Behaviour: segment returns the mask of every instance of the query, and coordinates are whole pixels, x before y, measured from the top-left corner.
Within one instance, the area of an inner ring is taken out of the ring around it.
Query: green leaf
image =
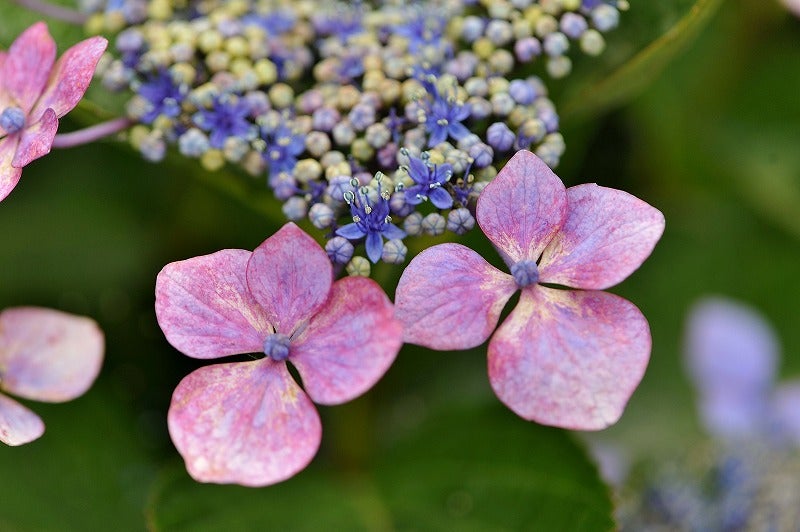
[[[287,482],[261,489],[197,484],[183,472],[168,471],[154,488],[148,513],[149,526],[154,530],[226,530],[246,525],[251,529],[318,530],[322,522],[329,529],[366,530],[550,530],[593,531],[613,529],[609,494],[583,453],[566,432],[525,422],[495,402],[491,407],[461,408],[429,416],[396,440],[386,433],[372,463],[359,473],[325,470],[317,464]]]
[[[46,425],[46,432],[40,439],[20,447],[0,446],[0,470],[4,479],[0,484],[0,530],[42,532],[115,530],[120,532],[141,530],[141,507],[144,502],[147,486],[152,480],[153,472],[131,419],[131,413],[114,398],[111,390],[94,388],[85,396],[67,403],[55,405],[31,402],[25,403],[41,416]]]
[[[690,45],[722,3],[722,0],[667,0],[655,2],[633,2],[630,10],[621,14],[620,26],[608,35],[606,51],[598,58],[582,57],[577,59],[573,73],[557,85],[559,112],[564,119],[571,120],[579,119],[621,104],[633,97],[659,76],[672,59]]]
[[[0,18],[3,22],[0,26],[0,48],[7,49],[20,33],[37,21],[45,21],[51,34],[58,45],[59,53],[71,45],[86,37],[82,26],[68,23],[50,18],[44,17],[39,13],[26,9],[12,1],[0,3]],[[59,4],[74,9],[77,2],[47,0],[48,3]]]

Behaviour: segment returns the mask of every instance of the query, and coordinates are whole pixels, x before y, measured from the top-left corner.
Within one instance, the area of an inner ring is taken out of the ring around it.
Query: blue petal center
[[[5,109],[0,115],[0,125],[9,135],[17,132],[23,128],[25,124],[25,115],[21,108],[14,106],[12,106]]]
[[[264,352],[266,356],[276,361],[285,361],[289,356],[290,338],[284,334],[278,333],[272,333],[264,340]]]
[[[529,260],[522,260],[511,266],[511,273],[518,287],[523,288],[536,283],[539,281],[539,274],[538,267],[535,261]]]

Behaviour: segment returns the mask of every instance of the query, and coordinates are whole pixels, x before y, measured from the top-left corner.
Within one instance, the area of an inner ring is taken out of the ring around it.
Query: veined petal
[[[53,109],[47,109],[38,121],[23,130],[20,139],[16,152],[12,161],[12,165],[17,168],[22,168],[32,161],[49,153],[58,127],[58,120]]]
[[[267,315],[250,293],[245,278],[247,263],[253,253],[243,250],[228,249],[208,255],[171,263],[165,266],[157,276],[155,309],[158,322],[167,339],[174,347],[190,357],[205,359],[214,358],[235,354],[263,351],[263,341],[272,331]]]
[[[502,309],[517,287],[512,277],[496,269],[474,251],[462,245],[449,243],[434,246],[425,250],[415,257],[405,269],[398,284],[395,300],[397,317],[404,325],[404,341],[440,350],[467,349],[481,344],[489,337],[496,327]]]
[[[252,294],[265,310],[270,321],[279,332],[290,336],[301,321],[308,319],[321,308],[328,296],[332,282],[332,266],[324,250],[308,235],[293,223],[287,223],[278,231],[255,249],[247,265],[247,284]]]
[[[41,401],[58,402],[70,400],[85,393],[97,377],[102,364],[104,348],[104,336],[95,322],[89,318],[77,316],[46,308],[27,307],[7,308],[0,315],[0,387],[18,396]]]
[[[311,319],[307,328],[291,343],[291,361],[297,368],[302,378],[304,388],[314,402],[331,405],[346,402],[362,394],[372,387],[390,367],[402,345],[402,325],[394,316],[393,306],[381,287],[371,279],[360,277],[346,277],[333,284],[331,295],[323,308]]]
[[[0,139],[0,201],[6,198],[16,186],[21,176],[22,170],[13,166],[12,163],[19,141],[19,135],[11,135]]]
[[[321,439],[321,425],[319,417],[311,401],[292,379],[284,363],[262,359],[257,361],[212,365],[198,369],[183,379],[174,392],[168,414],[168,427],[173,442],[185,461],[189,474],[199,482],[232,483],[256,487],[277,483],[294,475],[307,466],[317,452]]]
[[[349,240],[355,240],[365,237],[365,232],[355,223],[349,223],[339,228],[336,232],[337,235],[345,238]]]
[[[626,192],[591,184],[584,184],[567,189],[567,216],[564,224],[543,252],[539,268],[541,281],[583,289],[605,289],[622,281],[638,268],[650,254],[664,231],[665,221],[662,213],[645,202]]]
[[[45,429],[44,423],[35,413],[7,396],[0,394],[0,441],[11,446],[16,446],[28,443],[41,437]]]
[[[534,154],[526,150],[517,152],[480,194],[476,209],[477,221],[482,230],[498,249],[513,262],[524,260],[536,260],[564,223],[567,203],[564,185],[546,164]]]
[[[0,92],[5,92],[10,99],[28,115],[44,89],[52,69],[56,53],[56,45],[49,33],[46,25],[42,22],[37,22],[25,30],[10,46],[0,74]]]
[[[379,233],[373,232],[366,235],[365,248],[367,256],[372,263],[377,263],[381,258],[384,244],[383,239]]]
[[[544,424],[579,430],[595,430],[604,428],[618,421],[629,398],[642,378],[650,355],[651,339],[647,320],[632,303],[615,295],[603,292],[556,290],[536,285],[523,289],[519,303],[489,342],[488,365],[491,385],[500,399],[521,417]]]
[[[428,196],[432,204],[436,207],[440,209],[447,209],[451,208],[453,204],[453,200],[451,195],[447,191],[441,187],[435,187],[429,191]]]
[[[55,64],[52,73],[41,97],[36,103],[31,115],[35,119],[48,108],[52,108],[59,118],[63,116],[75,107],[86,91],[93,77],[97,63],[105,50],[108,42],[104,37],[95,36],[80,42],[65,51]]]

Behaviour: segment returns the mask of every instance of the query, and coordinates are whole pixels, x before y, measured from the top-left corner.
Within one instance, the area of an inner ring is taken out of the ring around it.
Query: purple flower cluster
[[[473,227],[476,196],[516,150],[531,150],[554,169],[565,148],[556,110],[541,78],[529,74],[528,64],[545,55],[544,68],[552,76],[565,75],[570,40],[579,41],[583,50],[591,54],[602,51],[602,34],[618,23],[620,2],[503,2],[496,5],[451,0],[422,2],[409,9],[395,4],[288,2],[190,2],[185,8],[166,11],[150,8],[147,20],[125,18],[128,26],[118,34],[115,46],[120,56],[105,67],[104,84],[111,89],[133,91],[126,112],[139,124],[132,129],[129,140],[148,160],[159,161],[171,144],[212,171],[230,162],[257,176],[265,175],[289,220],[308,219],[330,239],[341,237],[362,248],[371,262],[404,258],[403,235],[438,235],[448,230],[461,234]],[[374,231],[343,230],[354,216],[354,207],[386,210],[398,226],[389,238],[396,253],[385,253]],[[111,7],[93,6],[97,16],[109,18],[109,11],[139,13],[131,0]],[[361,202],[361,188],[370,189],[363,198],[389,195],[374,205]],[[362,261],[357,251],[347,261]],[[348,254],[334,253],[338,261]],[[364,272],[354,265],[349,271]]]

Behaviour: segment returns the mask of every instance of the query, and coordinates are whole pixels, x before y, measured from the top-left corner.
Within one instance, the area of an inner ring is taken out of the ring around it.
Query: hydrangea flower
[[[510,267],[511,275],[496,269],[476,252],[459,244],[449,243],[430,247],[413,259],[401,276],[396,295],[397,316],[405,326],[404,341],[442,350],[465,349],[480,345],[493,333],[504,305],[517,290],[522,290],[518,304],[491,339],[488,348],[488,377],[497,396],[516,413],[527,420],[573,429],[601,429],[615,422],[641,379],[649,358],[651,339],[647,320],[633,304],[618,296],[601,291],[624,280],[648,257],[664,230],[664,217],[658,210],[628,193],[591,184],[566,188],[548,166],[531,152],[519,151],[479,196],[475,215],[479,225]],[[578,290],[558,289],[561,285]]]
[[[689,315],[685,351],[688,371],[698,393],[700,415],[704,425],[710,433],[720,438],[732,440],[765,438],[800,445],[800,381],[794,380],[775,387],[779,350],[779,343],[773,328],[753,309],[730,300],[718,297],[709,297],[695,304]]]
[[[99,37],[89,38],[71,47],[55,62],[56,45],[44,23],[39,22],[26,29],[11,45],[7,52],[0,50],[0,200],[4,199],[17,184],[24,166],[49,152],[58,127],[58,119],[74,108],[83,96],[92,78],[97,63],[107,45],[106,39]]]
[[[104,349],[104,336],[93,320],[50,309],[31,307],[8,308],[0,313],[0,389],[25,399],[49,402],[64,402],[75,398],[85,393],[95,380],[101,368]],[[33,441],[44,433],[44,423],[35,413],[6,395],[0,394],[0,441],[8,445],[17,446]]]
[[[351,276],[334,282],[331,263],[320,245],[290,222],[252,251],[230,249],[169,264],[159,273],[156,286],[156,315],[169,342],[188,357],[211,359],[242,353],[263,353],[265,357],[250,361],[218,364],[200,368],[183,379],[174,392],[168,415],[169,432],[191,475],[198,481],[263,486],[289,478],[305,467],[315,455],[321,440],[321,422],[312,402],[327,405],[344,403],[366,392],[389,368],[402,344],[402,326],[393,316],[393,305],[375,281]],[[304,390],[290,376],[287,361],[301,374]]]

